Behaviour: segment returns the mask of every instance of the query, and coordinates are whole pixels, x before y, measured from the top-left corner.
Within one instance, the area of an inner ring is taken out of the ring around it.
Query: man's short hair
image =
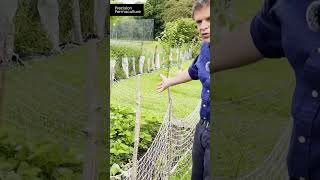
[[[210,0],[195,0],[195,1],[192,8],[192,17],[194,17],[194,15],[195,11],[196,11],[202,8],[202,7],[209,6],[210,6]]]

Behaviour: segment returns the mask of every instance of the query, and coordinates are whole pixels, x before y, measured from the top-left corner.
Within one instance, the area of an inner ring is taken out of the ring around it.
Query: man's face
[[[198,29],[201,35],[203,41],[210,43],[210,6],[203,6],[203,7],[199,9],[194,12],[194,19],[197,25],[197,29]]]

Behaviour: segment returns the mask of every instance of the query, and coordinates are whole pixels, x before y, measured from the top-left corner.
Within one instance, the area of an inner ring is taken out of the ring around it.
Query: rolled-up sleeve
[[[256,47],[264,57],[271,58],[276,58],[285,57],[284,52],[282,46],[281,25],[277,16],[276,11],[279,0],[265,0],[264,5],[260,11],[256,15],[253,19],[250,26],[250,32],[253,40]]]
[[[190,76],[193,80],[198,80],[199,78],[198,73],[198,69],[196,65],[197,59],[198,61],[198,55],[190,66],[189,65],[188,72]]]

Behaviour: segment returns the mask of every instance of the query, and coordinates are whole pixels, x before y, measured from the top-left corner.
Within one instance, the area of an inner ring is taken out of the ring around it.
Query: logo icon
[[[210,61],[206,63],[205,68],[208,73],[210,73]]]
[[[316,32],[320,32],[320,0],[319,0],[312,2],[308,7],[306,13],[306,19],[309,27],[312,31]]]

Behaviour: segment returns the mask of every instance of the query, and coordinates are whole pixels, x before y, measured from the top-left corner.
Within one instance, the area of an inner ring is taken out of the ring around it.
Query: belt
[[[210,121],[202,119],[200,119],[199,124],[204,127],[207,128],[209,127],[210,123]]]

